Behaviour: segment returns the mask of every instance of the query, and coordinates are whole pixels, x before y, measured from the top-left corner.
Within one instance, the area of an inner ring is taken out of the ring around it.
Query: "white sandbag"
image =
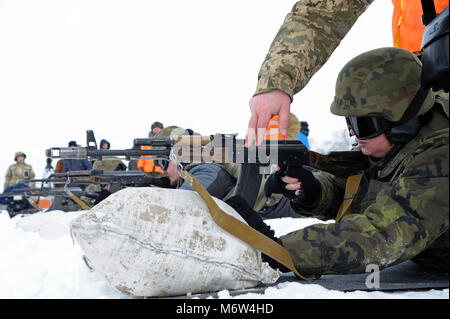
[[[254,287],[260,283],[274,283],[278,278],[278,273],[261,260],[260,253],[248,245],[217,226],[210,215],[207,206],[197,193],[191,191],[155,188],[127,188],[115,193],[72,222],[71,227],[73,236],[95,269],[104,276],[111,285],[123,293],[135,296],[166,296]],[[222,210],[238,219],[243,220],[232,208],[222,201],[215,199]]]

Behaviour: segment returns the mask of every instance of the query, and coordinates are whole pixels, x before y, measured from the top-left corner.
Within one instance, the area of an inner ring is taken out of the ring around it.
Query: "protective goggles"
[[[156,163],[163,171],[167,170],[167,169],[169,165],[169,161],[165,159],[158,159]]]
[[[388,121],[382,118],[378,117],[372,117],[346,117],[347,126],[349,130],[351,129],[359,140],[364,140],[373,138],[378,136],[387,131],[391,126]]]

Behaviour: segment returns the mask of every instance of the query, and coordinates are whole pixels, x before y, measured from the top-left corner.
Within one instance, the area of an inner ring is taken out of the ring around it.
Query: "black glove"
[[[155,186],[163,188],[173,188],[176,186],[171,186],[169,177],[163,176],[159,178],[155,178],[152,180],[152,184]]]
[[[114,171],[126,171],[127,169],[126,165],[124,163],[120,162],[116,168],[115,167]]]
[[[267,180],[264,187],[264,193],[267,198],[272,194],[283,194],[287,198],[292,201],[307,205],[313,204],[319,197],[321,193],[321,186],[312,173],[312,172],[302,167],[291,166],[287,169],[286,173],[282,175],[279,173],[272,174]],[[286,183],[280,179],[285,176],[296,178],[302,183],[299,195],[295,195],[295,191],[286,189]]]
[[[97,197],[94,202],[94,205],[96,205],[105,199],[112,194],[111,193],[109,190],[103,188],[99,193]]]
[[[251,227],[260,232],[266,236],[277,242],[281,244],[277,237],[274,236],[275,232],[271,229],[269,225],[265,224],[260,215],[250,207],[248,203],[240,196],[234,196],[225,201],[225,202],[233,208],[247,223]],[[268,263],[274,269],[278,268],[282,272],[290,272],[291,270],[276,261],[270,257],[262,253],[261,256],[263,261]]]
[[[225,201],[229,205],[246,221],[248,225],[268,237],[277,242],[277,238],[274,236],[275,232],[266,224],[265,224],[260,215],[249,206],[249,205],[241,196],[237,195],[232,197]]]

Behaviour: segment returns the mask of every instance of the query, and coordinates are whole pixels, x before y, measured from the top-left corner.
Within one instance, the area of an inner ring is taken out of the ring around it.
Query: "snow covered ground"
[[[17,216],[11,219],[6,211],[1,211],[0,219],[0,298],[5,299],[44,299],[48,298],[65,299],[77,299],[81,298],[96,299],[106,298],[110,299],[129,298],[108,285],[106,281],[96,272],[91,272],[82,260],[83,252],[71,239],[69,227],[70,221],[84,212],[70,212],[54,211],[46,213],[39,213],[25,217]],[[218,292],[219,299],[237,298],[266,299],[402,299],[449,299],[449,289],[441,290],[418,291],[390,293],[380,292],[364,292],[360,291],[350,292],[344,292],[329,290],[317,285],[303,285],[299,283],[283,283],[267,289],[264,294],[248,294],[232,297],[228,291]],[[268,221],[278,236],[321,221],[314,219],[301,219],[283,218]]]

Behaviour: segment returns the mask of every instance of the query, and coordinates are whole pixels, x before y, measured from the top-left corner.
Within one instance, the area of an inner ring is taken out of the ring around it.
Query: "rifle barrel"
[[[68,148],[54,147],[46,150],[46,156],[50,158],[57,159],[83,159],[93,157],[100,158],[104,156],[122,156],[128,158],[138,158],[141,156],[168,157],[170,154],[170,149],[158,150],[142,150],[136,149],[114,150],[93,150],[82,147],[74,147]]]

